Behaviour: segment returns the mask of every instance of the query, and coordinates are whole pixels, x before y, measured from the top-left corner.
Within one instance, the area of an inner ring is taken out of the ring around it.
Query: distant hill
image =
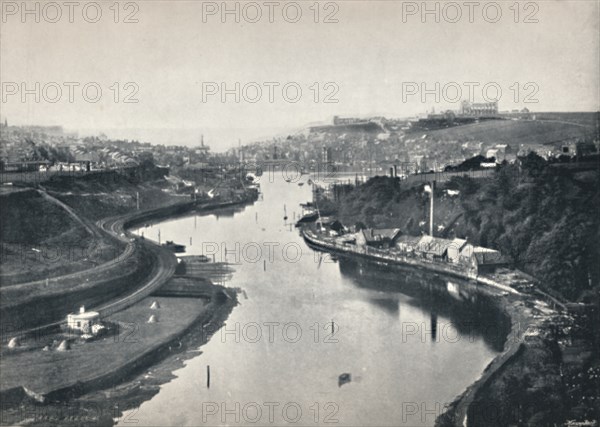
[[[597,113],[543,113],[535,120],[495,120],[431,131],[419,131],[419,133],[427,133],[428,139],[443,141],[480,141],[484,143],[506,143],[514,146],[534,144],[555,144],[563,141],[581,138],[593,138],[598,135]]]
[[[378,123],[374,122],[365,122],[363,123],[358,123],[335,125],[331,125],[313,126],[309,128],[310,132],[321,132],[342,134],[343,133],[377,133],[385,131]]]

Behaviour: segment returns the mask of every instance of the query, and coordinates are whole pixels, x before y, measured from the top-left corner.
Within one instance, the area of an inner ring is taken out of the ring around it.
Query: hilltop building
[[[343,118],[338,116],[334,116],[333,119],[333,125],[347,125],[354,124],[367,123],[368,121],[369,120],[357,118]]]
[[[475,103],[471,103],[467,100],[463,100],[460,107],[459,114],[464,115],[471,116],[498,115],[498,102]]]

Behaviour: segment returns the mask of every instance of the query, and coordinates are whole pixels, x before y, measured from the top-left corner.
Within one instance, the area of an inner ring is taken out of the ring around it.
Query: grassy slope
[[[583,125],[576,123],[567,123],[560,121],[548,121],[544,120],[524,121],[503,120],[501,121],[490,121],[427,132],[429,140],[454,140],[462,142],[471,141],[481,141],[485,143],[506,143],[516,148],[523,144],[552,144],[572,138],[579,138],[588,135],[595,128],[589,124]]]
[[[0,243],[2,247],[2,257],[0,265],[0,286],[6,286],[29,281],[44,279],[87,269],[113,257],[116,250],[110,242],[93,236],[60,206],[44,198],[35,190],[25,190],[2,195],[0,202],[2,206],[0,213]]]
[[[0,212],[0,242],[15,242],[31,244],[39,244],[54,236],[80,228],[84,229],[71,216],[67,215],[61,207],[48,202],[37,192],[32,190],[4,194],[1,199],[2,208]]]
[[[149,209],[174,203],[190,200],[189,196],[175,196],[169,195],[161,190],[166,184],[164,180],[159,179],[150,183],[139,182],[115,173],[116,174],[106,174],[99,178],[70,180],[69,179],[49,181],[44,187],[56,197],[71,207],[81,215],[93,220],[123,214],[136,209],[136,198],[139,192],[140,209]]]

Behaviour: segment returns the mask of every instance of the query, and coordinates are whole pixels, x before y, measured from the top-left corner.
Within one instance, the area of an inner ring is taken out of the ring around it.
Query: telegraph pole
[[[433,179],[431,182],[430,204],[430,216],[429,233],[432,238],[433,236],[433,224],[434,204],[434,190],[435,182]]]

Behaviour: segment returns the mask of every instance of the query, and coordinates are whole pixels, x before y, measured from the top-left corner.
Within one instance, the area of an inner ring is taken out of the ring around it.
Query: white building
[[[99,313],[94,311],[86,312],[84,306],[81,306],[79,313],[71,314],[67,314],[67,325],[69,329],[83,332],[84,333],[93,333],[94,329],[93,326],[99,323],[100,317]]]

